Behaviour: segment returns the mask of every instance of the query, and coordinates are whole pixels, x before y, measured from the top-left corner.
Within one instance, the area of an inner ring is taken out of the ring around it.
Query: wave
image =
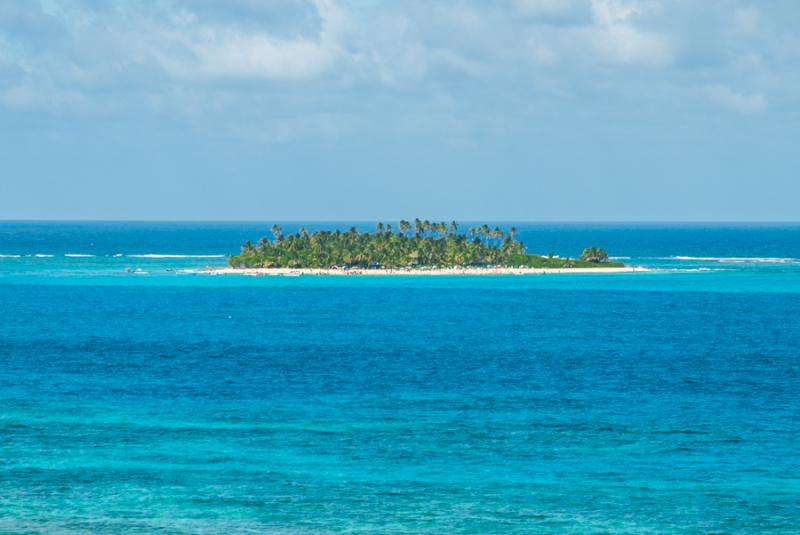
[[[782,257],[705,257],[683,256],[673,256],[669,257],[659,258],[665,260],[696,261],[705,261],[723,263],[755,263],[778,264],[793,264],[800,263],[800,258]]]
[[[221,258],[225,258],[225,255],[195,255],[173,254],[131,254],[126,257],[133,258],[158,259],[199,258],[197,259]]]
[[[712,272],[731,271],[731,269],[717,268],[713,268],[702,267],[698,268],[678,268],[669,270],[667,271],[684,273],[697,272]]]
[[[0,254],[0,258],[20,258],[21,256],[22,255],[12,254]]]
[[[32,255],[37,258],[51,258],[55,256],[51,254],[46,254],[39,253]]]
[[[86,254],[72,253],[68,253],[63,255],[66,257],[75,258],[87,258],[94,257],[97,255],[91,254]]]

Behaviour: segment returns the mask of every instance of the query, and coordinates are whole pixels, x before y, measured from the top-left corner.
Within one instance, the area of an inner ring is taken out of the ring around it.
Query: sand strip
[[[321,275],[328,276],[351,276],[355,275],[376,276],[443,276],[464,275],[468,276],[485,275],[533,275],[556,274],[611,274],[645,272],[652,270],[641,267],[627,267],[567,268],[522,268],[500,267],[486,267],[413,269],[323,269],[301,268],[297,269],[289,268],[208,268],[200,273],[215,275],[279,276]]]

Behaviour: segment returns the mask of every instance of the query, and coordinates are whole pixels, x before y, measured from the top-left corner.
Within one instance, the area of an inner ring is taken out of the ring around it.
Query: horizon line
[[[362,223],[395,222],[406,218],[354,219],[202,219],[110,219],[98,218],[76,219],[40,219],[28,218],[10,219],[0,218],[0,223],[214,223],[237,224],[272,223]],[[544,224],[787,224],[791,225],[800,224],[800,220],[713,220],[691,219],[679,220],[657,219],[606,220],[578,219],[548,220],[501,219],[445,218],[446,222],[454,221],[459,222],[489,222],[502,224],[509,223]],[[434,219],[426,219],[433,223]],[[436,222],[442,221],[437,217]],[[414,220],[405,219],[411,222]]]

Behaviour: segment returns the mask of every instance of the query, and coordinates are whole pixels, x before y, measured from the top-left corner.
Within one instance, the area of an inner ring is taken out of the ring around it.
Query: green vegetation
[[[248,241],[243,245],[240,255],[230,257],[229,262],[232,267],[334,268],[338,267],[379,268],[486,266],[553,268],[576,267],[619,267],[623,264],[609,262],[608,254],[601,249],[594,247],[585,250],[580,260],[527,254],[525,245],[515,239],[517,232],[513,227],[506,232],[497,227],[481,226],[459,233],[457,223],[433,223],[416,219],[413,223],[403,220],[398,223],[398,232],[389,224],[378,223],[374,233],[360,233],[354,226],[345,232],[337,231],[319,231],[309,234],[305,228],[294,234],[284,235],[280,226],[272,225],[273,240],[263,237],[255,245]]]
[[[607,253],[603,249],[595,247],[589,247],[584,250],[580,258],[581,261],[596,263],[604,263],[609,261],[609,257]]]

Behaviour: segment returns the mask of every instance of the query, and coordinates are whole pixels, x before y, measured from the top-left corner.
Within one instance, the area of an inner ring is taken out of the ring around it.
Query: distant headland
[[[344,230],[323,230],[310,233],[304,228],[293,234],[285,235],[279,225],[273,225],[271,229],[272,239],[263,236],[255,245],[250,241],[245,242],[239,255],[229,257],[229,269],[216,270],[222,273],[273,274],[346,274],[350,273],[373,274],[446,274],[523,273],[608,271],[614,272],[639,270],[610,260],[607,252],[598,247],[587,247],[578,258],[563,258],[551,255],[545,256],[528,253],[525,245],[516,239],[517,231],[514,227],[504,230],[483,225],[460,231],[457,221],[438,223],[416,219],[412,222],[401,220],[395,228],[392,224],[377,223],[375,232],[360,232],[354,227]]]

